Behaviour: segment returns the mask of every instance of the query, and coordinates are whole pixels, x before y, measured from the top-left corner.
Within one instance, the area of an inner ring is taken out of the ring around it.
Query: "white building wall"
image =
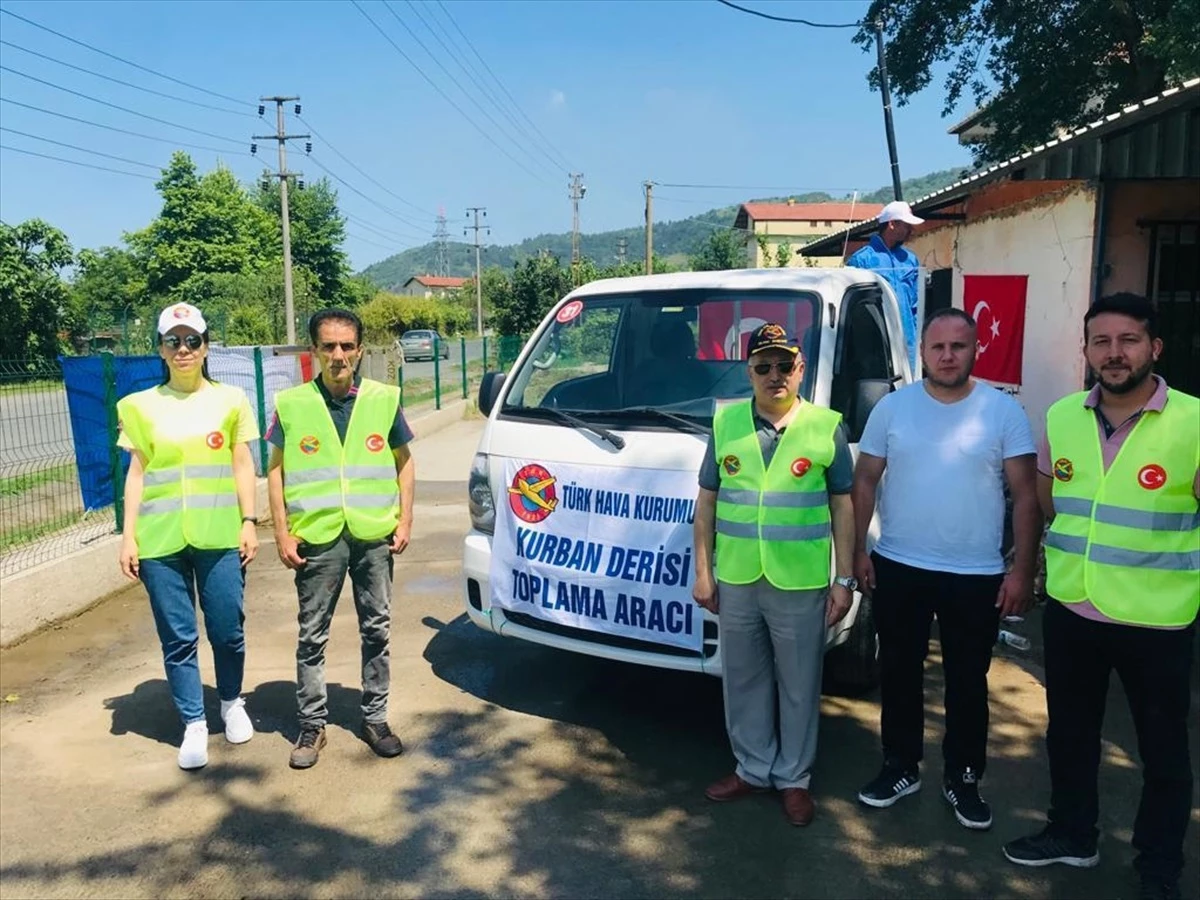
[[[1013,392],[1026,411],[1037,439],[1043,434],[1046,410],[1055,400],[1084,386],[1085,375],[1082,318],[1090,304],[1095,207],[1095,190],[1083,184],[1068,193],[1059,193],[971,220],[969,208],[967,222],[913,239],[911,249],[924,261],[927,251],[944,246],[947,230],[952,234],[953,304],[963,308],[963,275],[1028,275],[1021,386]]]

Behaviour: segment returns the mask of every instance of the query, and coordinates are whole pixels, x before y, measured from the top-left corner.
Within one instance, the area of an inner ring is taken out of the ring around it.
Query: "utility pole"
[[[617,239],[617,252],[618,264],[622,266],[625,264],[627,251],[628,241],[624,236]]]
[[[578,267],[580,260],[580,232],[579,203],[586,193],[586,187],[583,183],[583,173],[571,173],[571,179],[569,187],[573,210],[572,231],[571,263],[573,284],[577,286],[578,278]]]
[[[481,225],[480,220],[481,216],[486,218],[486,207],[471,207],[466,209],[468,217],[473,214],[474,220],[472,227],[474,231],[475,263],[475,275],[477,310],[477,330],[479,335],[483,337],[482,312],[481,263],[481,254],[480,231],[490,235],[490,227]],[[467,228],[464,228],[464,235],[467,235]]]
[[[286,340],[289,345],[296,345],[296,333],[292,272],[290,221],[288,198],[289,179],[293,177],[299,178],[303,173],[287,171],[286,141],[290,139],[309,139],[309,134],[286,134],[283,105],[287,102],[295,102],[294,113],[299,116],[301,108],[298,95],[261,97],[258,112],[261,117],[265,112],[264,103],[275,102],[277,109],[277,130],[275,135],[253,135],[253,140],[274,140],[278,142],[278,178],[280,182],[280,192],[286,329]],[[252,155],[257,152],[257,144],[251,144]],[[306,152],[311,152],[311,142],[306,144]],[[299,180],[298,185],[302,186],[303,182]]]
[[[440,206],[438,215],[436,219],[436,229],[433,236],[436,243],[436,270],[435,274],[443,277],[448,276],[449,260],[447,220],[445,215],[444,208]]]
[[[886,136],[890,161],[894,200],[902,200],[902,191],[896,140],[894,132],[889,82],[884,44],[882,20],[878,19],[874,23],[877,53],[877,60],[884,114]]]
[[[645,275],[653,274],[653,201],[652,190],[654,185],[652,181],[647,180],[644,184],[645,192],[645,240],[646,244],[645,253]]]

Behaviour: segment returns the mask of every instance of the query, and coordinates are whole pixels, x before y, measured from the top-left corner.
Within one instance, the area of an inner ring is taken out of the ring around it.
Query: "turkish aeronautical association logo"
[[[307,455],[313,454],[319,451],[320,447],[320,441],[316,436],[308,435],[301,438],[299,442],[299,448],[301,452]]]
[[[384,448],[385,444],[384,438],[379,433],[373,433],[366,438],[365,444],[367,449],[372,452],[379,452]]]
[[[1056,460],[1053,466],[1053,475],[1055,479],[1061,482],[1069,482],[1073,477],[1073,462],[1069,459],[1064,457]]]
[[[217,450],[221,449],[224,445],[225,440],[223,434],[219,431],[212,431],[206,437],[206,444],[210,449]]]
[[[740,472],[741,466],[740,459],[736,456],[731,454],[724,457],[721,463],[726,473],[730,476],[735,476]]]
[[[811,469],[812,463],[808,458],[801,457],[796,459],[791,463],[790,470],[793,475],[798,478],[802,477]]]
[[[1137,476],[1138,483],[1143,488],[1147,490],[1157,490],[1164,486],[1167,479],[1167,475],[1165,469],[1161,466],[1157,464],[1148,464],[1140,469]]]
[[[521,468],[516,474],[508,491],[509,504],[514,514],[523,521],[529,523],[538,523],[547,518],[556,508],[558,501],[555,488],[556,479],[542,465],[530,464]]]

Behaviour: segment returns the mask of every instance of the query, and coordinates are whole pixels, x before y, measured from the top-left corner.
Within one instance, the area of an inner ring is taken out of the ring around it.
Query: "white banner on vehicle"
[[[491,604],[563,625],[699,651],[702,646],[702,612],[692,599],[693,561],[692,525],[697,491],[697,473],[655,469],[625,469],[508,459],[505,464],[504,489],[498,506],[490,574]]]

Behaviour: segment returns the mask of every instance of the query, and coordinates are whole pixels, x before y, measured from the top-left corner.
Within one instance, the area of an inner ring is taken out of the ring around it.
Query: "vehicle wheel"
[[[868,597],[862,595],[857,617],[844,643],[830,650],[826,656],[824,668],[825,691],[831,693],[855,696],[863,694],[874,688],[879,681],[878,645],[871,602]]]

